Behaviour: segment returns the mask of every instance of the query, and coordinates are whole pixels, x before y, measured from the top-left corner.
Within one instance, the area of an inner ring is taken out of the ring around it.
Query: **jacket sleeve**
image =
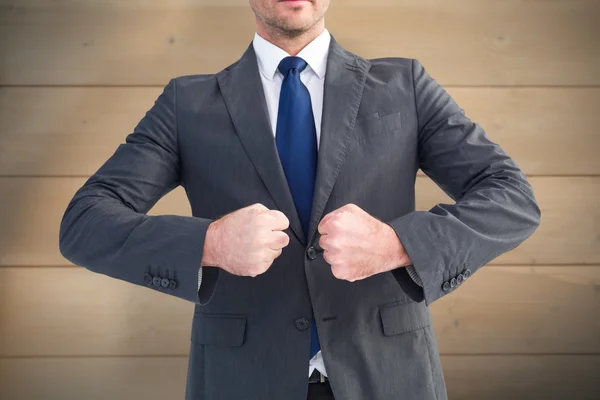
[[[114,153],[77,191],[67,207],[60,224],[59,245],[61,254],[71,262],[95,272],[172,295],[199,304],[198,273],[201,263],[205,237],[209,224],[214,220],[188,216],[166,215],[150,216],[146,214],[158,200],[180,184],[180,167],[177,137],[176,80],[172,79],[167,85],[152,107]]]
[[[418,153],[419,167],[449,196],[454,200],[456,204],[438,204],[427,211],[414,211],[386,222],[394,229],[413,263],[415,269],[423,284],[422,295],[427,305],[456,289],[472,274],[493,259],[517,246],[531,235],[538,227],[541,215],[532,188],[521,170],[499,145],[491,141],[479,124],[470,120],[445,90],[431,77],[418,60],[412,60],[412,70],[414,97],[418,123]],[[406,274],[400,268],[392,271],[399,277]]]

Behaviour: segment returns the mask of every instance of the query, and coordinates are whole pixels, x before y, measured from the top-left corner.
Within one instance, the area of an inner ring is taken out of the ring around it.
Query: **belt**
[[[315,368],[309,378],[309,383],[328,383],[328,378]]]

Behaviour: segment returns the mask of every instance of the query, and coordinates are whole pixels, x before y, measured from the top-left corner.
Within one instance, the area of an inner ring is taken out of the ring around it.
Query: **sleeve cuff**
[[[416,270],[412,264],[405,267],[409,276],[415,283],[421,287],[423,287],[423,283]]]

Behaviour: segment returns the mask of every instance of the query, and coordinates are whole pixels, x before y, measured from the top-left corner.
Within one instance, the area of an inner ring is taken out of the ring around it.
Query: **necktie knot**
[[[306,68],[307,64],[305,60],[300,57],[293,56],[289,56],[282,59],[278,66],[278,70],[283,74],[284,78],[290,70],[295,69],[301,72]]]

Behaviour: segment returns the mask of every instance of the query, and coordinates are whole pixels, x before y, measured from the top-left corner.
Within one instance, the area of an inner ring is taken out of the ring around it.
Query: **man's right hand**
[[[230,213],[212,222],[209,226],[206,234],[201,265],[219,267],[235,275],[248,276],[254,277],[267,271],[273,262],[282,252],[282,248],[289,244],[289,236],[283,231],[289,227],[289,219],[279,210],[270,210],[260,203],[256,203]]]

